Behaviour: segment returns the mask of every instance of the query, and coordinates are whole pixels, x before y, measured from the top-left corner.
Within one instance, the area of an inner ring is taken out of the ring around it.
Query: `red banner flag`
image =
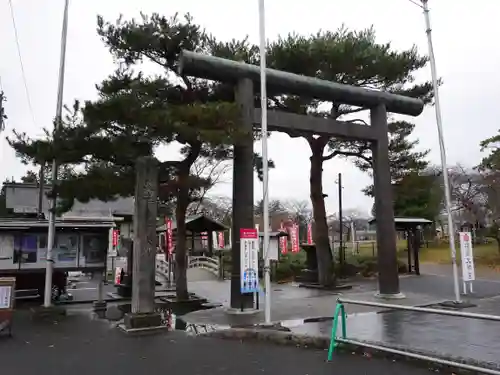
[[[119,230],[113,230],[112,235],[112,245],[115,249],[118,245],[119,233]]]
[[[309,244],[313,244],[313,238],[312,227],[312,223],[309,223],[307,226],[307,243]]]
[[[218,232],[218,245],[220,249],[221,247],[221,249],[225,247],[225,245],[224,232]]]
[[[172,254],[173,250],[173,243],[172,224],[172,220],[165,218],[166,228],[166,242],[165,240],[166,245],[166,249],[168,254]]]
[[[292,246],[292,252],[299,252],[299,228],[297,224],[293,224],[291,228],[290,229],[290,234]]]
[[[279,242],[280,250],[281,254],[286,254],[288,251],[288,238],[285,236],[279,238]],[[282,232],[286,232],[283,222],[281,222],[280,231]]]

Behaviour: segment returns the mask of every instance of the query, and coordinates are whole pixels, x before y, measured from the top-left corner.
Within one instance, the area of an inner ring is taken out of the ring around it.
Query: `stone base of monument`
[[[123,324],[117,325],[121,330],[128,334],[151,334],[163,332],[167,331],[168,327],[162,324],[161,314],[154,312],[151,313],[129,313],[125,315]]]
[[[203,305],[208,302],[206,298],[200,297],[194,294],[195,293],[190,293],[188,299],[179,299],[174,295],[168,295],[164,297],[160,297],[161,301],[166,303],[168,307],[175,311],[177,314],[182,315],[182,314],[198,310],[204,309]]]
[[[296,281],[302,283],[317,283],[318,279],[318,271],[316,270],[307,269],[303,269],[300,274],[300,275],[296,277]]]
[[[378,292],[375,295],[376,298],[384,300],[395,300],[404,299],[407,297],[402,293],[390,294],[386,294]]]
[[[96,315],[100,318],[105,318],[106,314],[107,306],[107,302],[105,301],[97,301],[93,302],[93,310]]]
[[[61,318],[66,316],[66,309],[61,306],[52,305],[48,307],[41,306],[37,307],[33,307],[30,309],[31,315],[32,320],[52,320],[54,321]]]
[[[238,308],[234,308],[230,307],[226,309],[225,312],[230,315],[252,315],[257,314],[262,310],[260,310],[253,308],[242,308],[244,309]]]

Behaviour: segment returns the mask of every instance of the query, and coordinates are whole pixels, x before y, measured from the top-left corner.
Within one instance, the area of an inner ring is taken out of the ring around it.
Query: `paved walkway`
[[[376,313],[382,310],[361,306],[346,305],[347,313],[352,315],[348,319],[348,336],[352,338],[423,351],[432,354],[471,359],[500,366],[500,322],[408,312],[392,312]],[[338,294],[294,287],[287,285],[275,285],[273,289],[272,321],[283,321],[296,332],[316,336],[329,336],[331,328],[331,321],[315,323],[304,323],[304,318],[332,317]],[[403,300],[394,300],[389,303],[419,306],[453,299],[453,278],[444,274],[401,277],[401,289],[408,297]],[[463,297],[478,305],[466,311],[500,316],[500,282],[496,280],[478,280],[474,283],[475,295]],[[221,308],[190,313],[182,318],[189,322],[195,323],[236,326],[262,323],[264,319],[263,312],[253,315],[229,315]],[[223,284],[212,284],[194,283],[189,286],[198,293],[213,299],[219,294],[218,302],[228,303],[228,286]],[[342,293],[345,298],[360,300],[375,300],[374,295],[377,288],[377,281],[366,281],[352,290]]]
[[[199,375],[204,374],[235,375],[276,374],[299,375],[313,374],[315,375],[339,373],[345,375],[377,374],[396,375],[402,374],[413,375],[423,375],[432,373],[424,369],[412,367],[408,364],[351,355],[340,355],[331,363],[325,362],[327,352],[258,343],[239,343],[212,338],[188,337],[184,332],[172,332],[156,336],[129,337],[101,321],[91,321],[87,316],[76,314],[56,323],[38,323],[30,321],[25,315],[18,313],[14,339],[0,339],[0,362],[2,374],[23,375],[57,375],[61,374],[82,375],[107,375],[111,374],[130,375],[144,374]]]

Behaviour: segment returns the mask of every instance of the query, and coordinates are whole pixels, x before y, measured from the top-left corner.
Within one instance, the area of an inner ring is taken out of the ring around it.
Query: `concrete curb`
[[[260,328],[234,328],[231,329],[215,331],[199,335],[201,336],[232,340],[249,341],[261,341],[279,345],[292,345],[298,347],[325,350],[325,360],[327,356],[326,350],[328,349],[330,340],[326,337],[306,335]],[[458,375],[470,375],[478,373],[456,367],[452,367],[429,361],[417,359],[373,349],[358,345],[346,344],[340,344],[337,350],[337,355],[347,354],[346,353],[394,360],[395,361],[404,361],[438,372],[452,373]],[[388,346],[381,343],[364,341],[368,344],[374,344],[388,347],[399,350],[438,358],[492,370],[500,371],[500,364],[478,361],[473,359],[457,357],[453,357],[443,353],[427,352],[413,349],[403,346],[394,345]]]

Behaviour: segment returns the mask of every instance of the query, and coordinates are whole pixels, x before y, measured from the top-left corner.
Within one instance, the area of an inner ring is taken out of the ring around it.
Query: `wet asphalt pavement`
[[[108,322],[90,320],[88,316],[79,314],[69,316],[58,322],[38,322],[30,320],[26,314],[21,312],[16,317],[14,335],[14,339],[0,338],[0,361],[2,373],[13,375],[57,375],[61,374],[84,375],[106,375],[110,374],[131,375],[143,374],[200,375],[204,374],[237,375],[251,375],[260,374],[313,375],[340,373],[344,375],[379,374],[392,375],[422,375],[432,373],[425,369],[413,367],[408,364],[373,358],[367,358],[351,355],[338,355],[331,363],[325,362],[327,352],[256,343],[242,343],[211,338],[191,337],[182,332],[176,331],[154,336],[130,337],[111,327]]]
[[[500,322],[494,322],[446,316],[408,312],[387,312],[383,313],[367,313],[347,317],[347,337],[356,340],[381,343],[385,346],[408,348],[434,356],[471,359],[493,365],[496,367],[500,365],[499,355],[500,351]],[[317,336],[330,337],[332,325],[331,321],[314,323],[292,322],[287,323],[292,332]],[[342,333],[339,327],[338,336]]]
[[[355,339],[381,343],[392,346],[410,348],[436,355],[468,358],[489,363],[500,365],[500,323],[462,318],[399,311],[380,314],[370,313],[350,316],[348,320],[348,336]],[[326,312],[318,316],[328,316],[333,313],[336,296],[334,293],[315,290],[310,290],[283,285],[274,287],[274,307],[279,308],[280,303],[289,310],[292,301],[297,303],[296,310],[307,303],[316,306],[314,311]],[[452,278],[446,275],[424,275],[420,277],[401,277],[401,291],[408,293],[408,291],[428,295],[430,300],[439,301],[452,299],[453,285]],[[500,298],[494,298],[500,294],[500,280],[479,280],[474,283],[475,295],[465,297],[479,306],[464,311],[500,315]],[[227,304],[229,295],[228,283],[201,282],[189,284],[191,291],[199,287],[199,294],[208,297],[210,300]],[[329,336],[332,322],[305,323],[298,320],[290,323],[293,332],[321,336]],[[76,285],[77,289],[70,290],[76,300],[92,300],[97,298],[96,280],[81,279]],[[353,299],[362,299],[377,289],[376,281],[368,281],[358,286],[359,298],[348,296]],[[105,291],[114,291],[114,285],[107,285]],[[181,335],[179,340],[188,339]],[[318,309],[318,303],[324,305]],[[0,359],[2,350],[0,345]]]

